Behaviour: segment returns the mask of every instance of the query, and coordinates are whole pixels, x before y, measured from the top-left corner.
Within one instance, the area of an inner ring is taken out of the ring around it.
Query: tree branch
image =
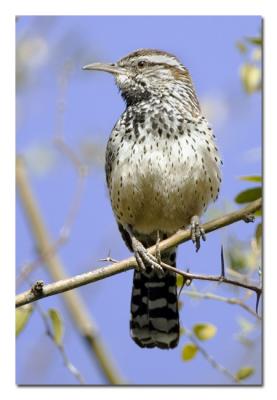
[[[16,307],[24,305],[46,297],[71,290],[76,288],[111,276],[131,269],[137,265],[134,256],[127,259],[80,275],[69,278],[63,279],[53,283],[43,286],[42,290],[38,293],[33,290],[29,290],[16,296]],[[208,233],[241,220],[244,220],[245,216],[253,213],[261,208],[262,204],[262,199],[258,199],[240,210],[233,212],[202,225],[206,233]],[[227,278],[221,275],[219,276],[194,274],[176,269],[164,263],[160,263],[164,268],[179,274],[188,280],[203,280],[220,282],[245,288],[254,291],[259,298],[263,290],[257,286]],[[189,240],[191,236],[190,229],[180,231],[160,243],[160,248],[161,252]],[[156,245],[148,249],[151,254],[155,253]]]
[[[246,304],[241,299],[233,298],[229,298],[217,295],[213,293],[205,292],[206,293],[195,291],[197,290],[187,290],[182,293],[185,295],[192,298],[214,300],[221,301],[230,304],[239,306],[248,312],[253,316],[259,320],[261,320],[261,317],[250,307]]]
[[[37,203],[31,189],[26,172],[23,160],[17,156],[16,169],[16,181],[19,194],[25,213],[26,218],[35,240],[36,246],[51,276],[54,281],[63,282],[68,280],[65,270],[58,256],[52,250],[52,242],[46,228]],[[63,299],[79,333],[87,345],[92,356],[96,358],[99,366],[107,381],[112,384],[120,384],[125,383],[114,366],[112,360],[105,347],[100,337],[98,329],[78,292],[62,290],[63,294]],[[33,301],[44,296],[44,289],[43,282],[39,281],[37,285],[34,285],[33,290],[27,292],[32,296],[34,296]]]

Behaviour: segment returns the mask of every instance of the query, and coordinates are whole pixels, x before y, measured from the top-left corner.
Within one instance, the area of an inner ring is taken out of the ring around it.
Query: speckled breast
[[[147,116],[144,110],[139,114],[143,116],[134,128],[135,119],[132,115],[132,126],[126,122],[131,119],[125,114],[115,127],[110,139],[107,151],[107,156],[112,164],[107,178],[113,210],[119,223],[131,225],[135,231],[142,233],[151,233],[157,230],[167,233],[175,232],[179,229],[188,225],[192,216],[202,214],[209,203],[217,198],[221,181],[220,172],[220,158],[214,142],[214,136],[204,117],[192,118],[187,118],[178,113],[173,117],[169,110],[165,108],[162,113],[153,113]]]

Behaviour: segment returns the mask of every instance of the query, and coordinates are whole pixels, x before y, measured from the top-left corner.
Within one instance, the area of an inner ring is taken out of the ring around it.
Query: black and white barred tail
[[[163,349],[171,349],[176,347],[178,343],[180,330],[176,281],[176,274],[167,270],[161,273],[148,267],[146,272],[135,271],[134,274],[132,295],[131,304],[131,314],[130,327],[132,339],[141,347],[151,348],[156,347]],[[162,255],[162,261],[175,267],[176,250],[174,249],[169,253]]]

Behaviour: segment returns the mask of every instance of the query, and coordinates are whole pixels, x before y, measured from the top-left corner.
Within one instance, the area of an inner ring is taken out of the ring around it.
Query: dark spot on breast
[[[139,143],[143,143],[144,142],[146,137],[144,135],[139,141]]]

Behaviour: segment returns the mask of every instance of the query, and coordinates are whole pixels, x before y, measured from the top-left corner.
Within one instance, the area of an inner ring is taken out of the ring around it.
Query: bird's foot
[[[134,253],[137,263],[137,270],[142,271],[146,271],[146,266],[148,267],[149,266],[153,269],[155,269],[159,271],[159,272],[163,272],[163,269],[156,258],[151,254],[149,254],[145,248],[139,240],[138,240],[133,236],[131,237],[132,243],[132,245]]]
[[[196,215],[191,218],[191,238],[193,243],[194,243],[196,249],[196,253],[200,248],[201,237],[203,241],[206,241],[205,231],[204,230],[200,223],[199,217]]]

